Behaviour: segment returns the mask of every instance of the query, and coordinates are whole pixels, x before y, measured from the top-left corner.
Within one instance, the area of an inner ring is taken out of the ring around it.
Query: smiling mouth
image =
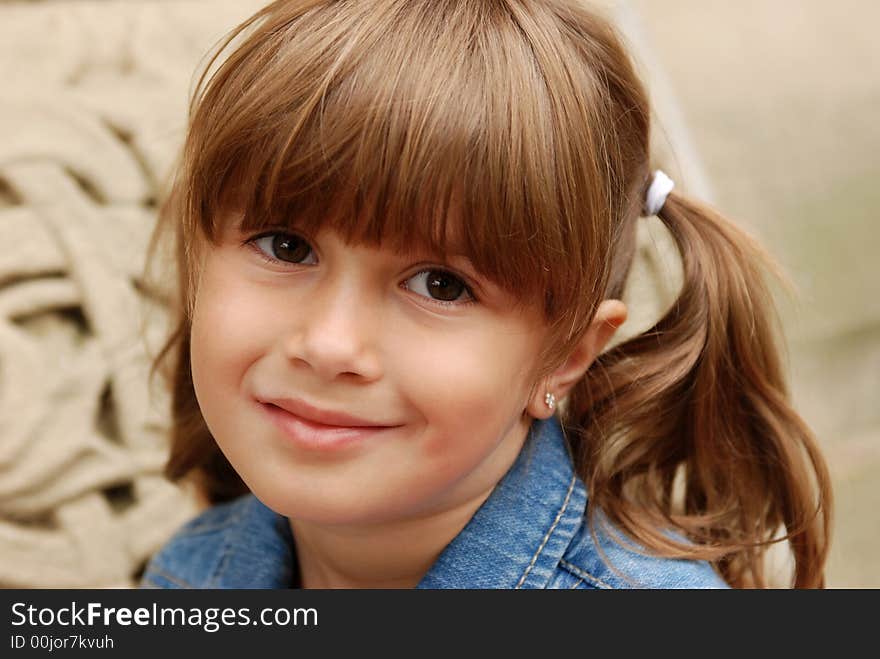
[[[388,423],[354,415],[347,412],[319,407],[303,400],[291,397],[258,397],[258,401],[265,404],[271,404],[301,419],[320,425],[342,427],[388,427],[400,424]]]
[[[276,427],[295,445],[302,449],[313,451],[332,451],[363,444],[383,433],[400,426],[355,426],[333,425],[322,423],[301,417],[272,403],[259,403]]]

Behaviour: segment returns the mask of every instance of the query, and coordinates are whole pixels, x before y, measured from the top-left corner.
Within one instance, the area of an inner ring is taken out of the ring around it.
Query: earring
[[[554,410],[556,405],[556,398],[553,393],[547,392],[544,400],[545,404],[550,410]]]

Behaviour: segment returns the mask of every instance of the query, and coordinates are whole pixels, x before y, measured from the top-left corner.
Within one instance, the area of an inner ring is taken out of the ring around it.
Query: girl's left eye
[[[405,281],[405,287],[409,290],[428,298],[433,302],[445,305],[467,304],[474,301],[474,297],[468,286],[457,276],[447,271],[440,269],[428,269],[419,272]]]
[[[287,263],[311,265],[318,262],[309,243],[303,238],[294,234],[282,233],[270,233],[250,239],[246,242],[253,246],[260,256],[272,263]]]

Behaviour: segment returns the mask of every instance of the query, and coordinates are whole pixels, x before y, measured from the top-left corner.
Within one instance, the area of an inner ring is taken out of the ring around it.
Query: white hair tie
[[[647,192],[645,202],[645,217],[657,215],[663,207],[669,194],[673,189],[675,184],[662,170],[656,170],[654,174],[652,182]]]

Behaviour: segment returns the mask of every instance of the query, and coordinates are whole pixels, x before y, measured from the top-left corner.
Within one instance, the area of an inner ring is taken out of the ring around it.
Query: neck
[[[301,588],[414,588],[430,568],[444,548],[464,527],[479,507],[490,494],[490,490],[451,509],[425,517],[368,526],[324,526],[296,520],[289,521],[295,540],[300,583]]]

